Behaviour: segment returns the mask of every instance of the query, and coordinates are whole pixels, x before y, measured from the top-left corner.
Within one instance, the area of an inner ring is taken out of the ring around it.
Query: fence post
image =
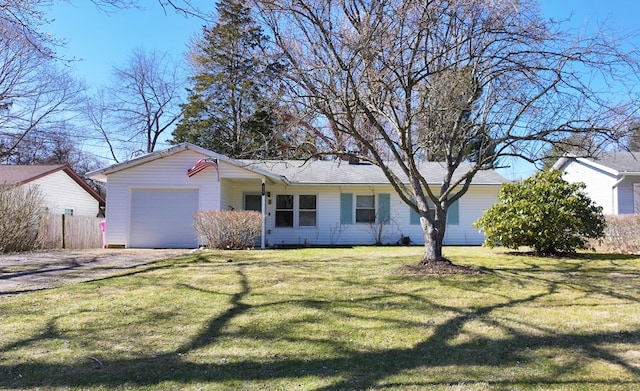
[[[66,248],[65,237],[65,214],[62,214],[62,226],[61,230],[62,234],[62,249],[64,249]]]

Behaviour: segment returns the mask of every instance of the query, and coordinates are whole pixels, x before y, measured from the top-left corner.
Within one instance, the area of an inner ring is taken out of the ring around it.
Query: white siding
[[[414,244],[424,244],[423,234],[420,225],[410,225],[410,209],[394,192],[393,187],[339,186],[284,186],[267,184],[266,191],[271,193],[271,197],[267,200],[267,211],[266,223],[267,235],[266,240],[268,245],[338,245],[375,244],[375,234],[369,224],[340,224],[340,193],[365,194],[377,194],[386,193],[391,195],[390,224],[383,226],[382,241],[386,244],[396,243],[402,235],[409,236]],[[459,225],[448,225],[444,244],[455,245],[480,245],[484,240],[484,236],[473,228],[473,222],[479,218],[485,210],[497,201],[499,186],[488,186],[484,187],[472,187],[459,202]],[[275,203],[277,194],[289,194],[298,195],[317,194],[317,227],[303,227],[295,226],[291,228],[275,227]],[[235,184],[233,191],[233,207],[241,210],[243,194],[257,191],[259,184]]]
[[[197,189],[199,193],[199,210],[220,210],[220,200],[218,174],[212,166],[191,177],[187,177],[187,170],[193,166],[195,162],[204,156],[189,150],[181,152],[154,160],[150,162],[119,171],[108,175],[107,184],[106,219],[106,240],[109,245],[128,245],[131,208],[131,189]],[[221,175],[224,167],[220,166]]]
[[[616,206],[615,198],[617,190],[613,187],[616,183],[617,177],[611,174],[586,165],[578,161],[572,160],[563,168],[564,173],[563,178],[569,182],[583,182],[586,186],[585,191],[590,197],[595,204],[602,207],[605,214],[618,214]]]
[[[634,206],[635,199],[634,190],[634,185],[640,182],[639,178],[636,176],[630,176],[625,178],[616,186],[615,190],[618,198],[617,209],[617,214],[632,214],[636,213]]]
[[[240,209],[239,207],[233,204],[233,186],[230,180],[225,178],[226,179],[221,179],[221,200],[220,205],[222,210],[232,209]]]
[[[220,168],[220,172],[221,178],[244,179],[260,179],[261,176],[252,171],[222,162],[221,161]]]
[[[410,225],[410,210],[395,193],[391,186],[309,186],[303,185],[289,186],[266,181],[266,192],[271,195],[267,198],[266,219],[266,245],[337,245],[374,244],[376,235],[369,224],[340,224],[340,197],[342,193],[369,195],[390,194],[390,223],[384,226],[381,242],[391,244],[397,242],[401,235],[409,236],[414,244],[423,244],[423,236],[420,225]],[[258,174],[219,161],[219,172],[211,167],[189,178],[185,172],[198,160],[205,156],[191,150],[186,150],[127,168],[108,174],[107,187],[107,217],[106,236],[107,244],[129,246],[132,190],[180,190],[192,189],[198,191],[198,210],[223,210],[232,207],[237,210],[243,209],[243,196],[248,193],[260,194],[262,177]],[[448,226],[444,244],[481,244],[485,237],[472,227],[473,222],[481,216],[483,211],[497,200],[499,186],[473,187],[459,202],[459,224]],[[275,202],[278,194],[309,195],[317,195],[316,227],[295,226],[291,228],[275,227]]]
[[[45,198],[46,206],[51,214],[64,214],[65,210],[69,209],[73,210],[73,215],[80,216],[90,216],[95,217],[98,213],[99,209],[99,205],[98,201],[68,175],[64,171],[60,170],[51,174],[29,183],[37,186]]]

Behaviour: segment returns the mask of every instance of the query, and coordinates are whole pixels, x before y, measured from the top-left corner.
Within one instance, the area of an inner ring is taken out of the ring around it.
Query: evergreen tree
[[[282,131],[277,130],[277,101],[270,92],[276,84],[279,67],[267,59],[263,51],[267,38],[251,16],[251,9],[241,0],[221,0],[217,3],[218,21],[213,27],[204,27],[203,39],[192,48],[192,58],[197,74],[192,77],[193,86],[189,91],[188,103],[182,105],[183,117],[173,133],[175,143],[186,141],[235,158],[255,158],[290,157],[290,145]]]

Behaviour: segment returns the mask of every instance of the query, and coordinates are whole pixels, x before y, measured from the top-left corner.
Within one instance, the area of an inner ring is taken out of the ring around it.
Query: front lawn
[[[418,261],[421,247],[362,247],[353,249],[317,249],[216,252],[204,252],[139,269],[125,275],[43,291],[0,297],[0,388],[254,390],[348,390],[352,389],[403,390],[542,390],[640,390],[640,257],[595,254],[573,259],[548,259],[511,255],[503,251],[472,247],[447,247],[444,254],[455,263],[482,269],[479,275],[428,276],[412,275],[400,271],[401,267]]]

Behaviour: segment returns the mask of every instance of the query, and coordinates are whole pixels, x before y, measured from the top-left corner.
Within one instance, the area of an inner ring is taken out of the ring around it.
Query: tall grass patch
[[[481,248],[445,247],[445,255],[455,263],[482,269],[480,275],[426,276],[406,274],[401,266],[419,261],[421,247],[362,247],[351,249],[315,249],[247,251],[208,251],[161,263],[115,277],[55,289],[0,298],[0,388],[118,389],[309,390],[360,389],[422,390],[549,389],[634,389],[640,387],[640,265],[636,256],[589,254],[576,258],[537,258]]]
[[[606,217],[606,225],[604,237],[600,240],[592,242],[593,247],[604,252],[612,252],[626,254],[640,254],[640,223],[640,215],[610,215]]]
[[[0,182],[0,253],[4,253],[26,251],[38,249],[42,246],[42,239],[39,234],[39,218],[44,211],[43,205],[44,203],[42,194],[37,186],[33,186],[27,185],[18,187],[12,186],[5,186]]]

